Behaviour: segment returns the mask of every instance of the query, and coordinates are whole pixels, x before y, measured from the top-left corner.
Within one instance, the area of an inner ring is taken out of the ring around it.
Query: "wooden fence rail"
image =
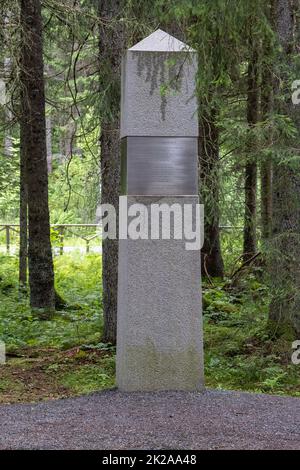
[[[97,224],[52,224],[51,227],[53,230],[57,232],[59,253],[59,254],[63,256],[65,244],[65,240],[68,235],[72,235],[73,237],[78,238],[85,241],[86,253],[90,253],[90,242],[99,236],[100,239],[102,232],[101,225]],[[9,255],[12,244],[11,241],[11,235],[14,233],[19,235],[20,228],[19,224],[0,224],[0,234],[3,230],[5,233],[5,241],[6,251]],[[233,226],[221,225],[220,228],[222,230],[243,230],[243,227],[237,226]],[[79,230],[83,228],[86,230],[88,229],[93,232],[93,234],[85,235],[78,233],[78,229]],[[52,244],[55,246],[55,243]],[[1,240],[0,243],[1,246]]]
[[[100,224],[52,224],[51,227],[57,233],[58,245],[60,255],[64,254],[65,240],[68,235],[69,235],[82,240],[85,242],[86,252],[88,254],[90,250],[90,242],[99,236],[100,239],[102,233]],[[5,241],[6,251],[8,255],[11,250],[12,233],[19,235],[20,228],[19,224],[0,224],[0,233],[4,231],[5,233]],[[85,234],[78,233],[80,229],[85,229]],[[87,234],[86,231],[93,232],[92,234]],[[55,242],[53,244],[55,247]]]

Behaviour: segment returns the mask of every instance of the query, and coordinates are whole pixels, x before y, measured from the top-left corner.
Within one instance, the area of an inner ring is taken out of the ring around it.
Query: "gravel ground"
[[[34,404],[0,405],[0,449],[144,449],[148,450],[165,449],[300,449],[300,398],[295,398],[252,394],[240,392],[215,391],[209,390],[204,393],[164,392],[154,393],[120,393],[116,389],[77,398],[45,402]]]

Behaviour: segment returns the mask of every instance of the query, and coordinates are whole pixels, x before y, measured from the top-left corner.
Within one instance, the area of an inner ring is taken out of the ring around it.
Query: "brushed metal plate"
[[[198,148],[198,139],[191,137],[127,137],[122,139],[121,148],[121,182],[122,194],[135,195],[189,195],[198,194],[197,160]]]

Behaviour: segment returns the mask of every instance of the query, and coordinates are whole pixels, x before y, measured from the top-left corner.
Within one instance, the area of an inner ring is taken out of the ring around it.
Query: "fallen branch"
[[[242,265],[231,275],[233,281],[234,279],[237,275],[244,267],[248,266],[256,259],[261,255],[261,252],[257,252],[257,253],[248,259],[244,262],[243,261]]]

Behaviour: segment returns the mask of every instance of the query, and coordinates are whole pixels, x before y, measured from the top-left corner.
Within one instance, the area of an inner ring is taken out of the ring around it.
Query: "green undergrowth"
[[[67,304],[66,308],[57,312],[53,319],[49,321],[40,321],[31,311],[26,293],[20,293],[17,284],[17,257],[0,256],[0,339],[5,342],[9,352],[26,347],[54,347],[64,349],[87,342],[100,342],[102,324],[101,305],[101,257],[93,254],[85,256],[86,255],[64,255],[55,258],[56,289],[65,300]]]
[[[229,283],[214,280],[214,286],[204,283],[203,294],[204,316],[204,326],[205,372],[207,386],[223,389],[237,389],[261,393],[288,394],[300,397],[300,366],[292,364],[291,357],[293,352],[291,342],[284,339],[278,339],[269,335],[267,325],[269,298],[268,291],[265,285],[257,280],[251,273],[238,288],[231,288]]]
[[[83,394],[115,386],[114,366],[115,360],[115,348],[108,344],[101,343],[102,321],[101,288],[101,256],[93,254],[83,255],[73,254],[55,257],[56,289],[67,302],[66,309],[57,312],[52,321],[40,321],[31,312],[26,293],[19,293],[17,283],[17,258],[13,256],[0,256],[0,339],[6,343],[8,354],[7,363],[0,367],[0,402],[5,403],[49,399]],[[258,276],[250,273],[233,286],[229,281],[214,280],[203,283],[203,295],[206,385],[213,388],[242,390],[256,392],[300,396],[300,366],[291,364],[292,346],[288,340],[272,338],[267,330],[267,318],[269,298],[268,289]]]

